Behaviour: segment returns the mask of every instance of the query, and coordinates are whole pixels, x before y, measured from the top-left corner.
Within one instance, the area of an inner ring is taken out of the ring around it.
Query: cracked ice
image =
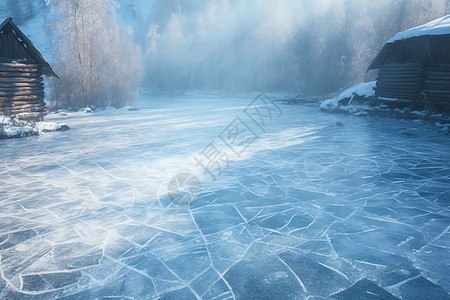
[[[343,299],[372,296],[386,299],[449,298],[450,286],[450,152],[450,140],[432,126],[418,122],[326,114],[313,105],[293,106],[280,105],[284,115],[271,121],[253,144],[213,181],[195,163],[193,157],[218,137],[225,127],[244,110],[251,99],[190,96],[177,99],[141,99],[142,110],[59,114],[48,116],[49,121],[68,123],[73,130],[30,138],[0,141],[2,152],[0,160],[0,299],[48,299],[52,298],[81,299],[116,297],[127,299],[304,299],[312,296]],[[167,183],[175,175],[182,172],[192,172],[202,181],[202,193],[188,206],[173,205],[165,194]]]

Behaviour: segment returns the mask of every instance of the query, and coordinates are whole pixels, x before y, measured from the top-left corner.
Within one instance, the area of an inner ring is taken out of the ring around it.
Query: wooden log
[[[446,71],[439,71],[425,70],[424,72],[425,74],[440,75],[450,75],[450,72]]]
[[[426,69],[425,67],[425,71],[438,72],[446,73],[450,73],[450,67],[444,68],[427,67]]]
[[[430,77],[448,79],[450,77],[450,73],[448,72],[432,72],[426,71],[428,72],[424,72],[425,79],[426,78]]]
[[[34,99],[20,99],[5,101],[0,101],[0,106],[7,106],[12,104],[13,103],[42,103],[45,101],[44,98],[45,97],[37,97]]]
[[[416,81],[415,82],[399,81],[386,81],[382,80],[384,81],[378,81],[377,84],[379,86],[383,86],[381,85],[388,86],[393,86],[391,87],[400,86],[420,86],[420,82]]]
[[[44,85],[44,83],[40,82],[30,82],[26,83],[16,82],[12,82],[10,83],[0,83],[0,88],[4,88],[4,87],[8,88],[15,87],[32,87],[30,86],[39,87],[43,87]]]
[[[440,75],[436,74],[425,74],[425,79],[441,80],[445,80],[449,81],[450,79],[450,74],[444,74]]]
[[[419,90],[415,91],[402,91],[396,90],[398,91],[392,90],[388,90],[378,89],[374,91],[379,94],[392,95],[403,95],[408,96],[415,97],[419,94],[420,94]]]
[[[5,93],[27,91],[35,91],[37,92],[42,91],[43,93],[44,89],[43,87],[16,87],[4,88],[0,87],[0,93]]]
[[[419,75],[423,73],[423,71],[419,69],[415,69],[417,70],[392,70],[386,71],[388,70],[382,70],[378,72],[379,76],[381,73],[381,75],[385,74],[386,75],[395,75],[399,74],[408,75]]]
[[[394,74],[401,73],[405,74],[410,73],[420,73],[424,70],[420,68],[390,68],[392,69],[381,68],[378,73],[387,73]]]
[[[399,90],[404,91],[415,92],[420,89],[420,87],[419,85],[413,86],[395,85],[389,86],[391,85],[379,85],[374,89],[381,90]]]
[[[37,112],[37,113],[46,111],[45,110],[45,107],[41,108],[37,108],[29,107],[31,108],[17,109],[13,109],[11,110],[11,114],[29,113]]]
[[[382,93],[375,93],[377,96],[387,98],[392,98],[405,99],[409,99],[413,100],[418,99],[420,98],[416,95],[408,95],[396,94],[390,93],[386,94]]]
[[[12,91],[2,91],[0,88],[0,97],[9,97],[20,96],[39,95],[44,96],[44,91],[42,90],[30,90]]]
[[[446,89],[433,89],[429,87],[424,87],[424,91],[426,91],[438,93],[450,93],[450,90]]]
[[[403,74],[380,74],[376,77],[379,78],[383,78],[391,80],[407,79],[420,80],[422,79],[422,74],[407,75]]]
[[[450,93],[441,93],[433,92],[425,90],[425,91],[422,92],[426,95],[427,98],[432,97],[436,97],[450,99]]]
[[[44,107],[46,102],[42,101],[39,103],[29,103],[19,104],[15,102],[12,103],[11,107],[15,109],[25,108],[34,107]]]
[[[31,68],[41,68],[42,66],[38,64],[34,64],[20,63],[0,62],[0,67],[14,67]]]
[[[416,92],[420,90],[420,88],[419,86],[415,87],[411,88],[413,87],[395,86],[379,86],[374,90],[392,91],[396,92],[395,91],[407,93],[418,93]]]
[[[402,80],[400,79],[406,80],[404,79],[413,80],[420,80],[422,79],[422,75],[417,75],[405,76],[402,74],[389,75],[383,74],[379,74],[377,78],[383,79],[384,78],[390,80]]]
[[[378,77],[378,78],[382,78],[398,80],[399,79],[419,80],[423,77],[421,75],[413,74],[407,74],[409,75],[401,74],[397,74],[399,75],[393,74],[381,74]]]
[[[418,70],[423,69],[423,66],[420,64],[411,65],[405,64],[386,64],[388,65],[383,65],[380,69],[380,71],[399,70]]]
[[[387,98],[393,98],[410,99],[416,99],[418,98],[418,94],[406,94],[394,92],[387,92],[377,91],[374,93],[378,96],[384,97]]]
[[[406,77],[404,78],[410,77],[417,78],[421,78],[422,74],[423,73],[415,73],[417,72],[411,73],[404,73],[400,72],[398,73],[380,73],[379,72],[378,77],[385,78],[393,78]]]
[[[0,77],[37,77],[43,76],[41,72],[1,72],[0,70]]]
[[[407,81],[421,81],[422,77],[420,76],[411,77],[399,75],[393,75],[385,76],[381,75],[377,77],[380,81],[380,79],[389,80],[394,80],[398,81],[402,80]]]
[[[397,98],[391,99],[381,99],[377,97],[368,97],[368,99],[374,101],[375,103],[382,102],[388,104],[395,104],[393,105],[400,104],[409,104],[413,103],[413,101],[408,99],[395,99]],[[385,98],[387,98],[386,96]]]
[[[377,88],[375,91],[387,93],[397,93],[413,95],[417,94],[420,90],[421,89],[409,90],[391,89],[389,89]]]
[[[44,103],[44,99],[38,99],[36,100],[22,101],[4,102],[0,102],[0,107],[9,107],[13,105],[13,104],[17,106],[24,105],[26,105],[31,104],[36,105]]]
[[[412,81],[402,80],[404,79],[401,79],[397,80],[379,80],[377,81],[377,85],[383,84],[388,85],[420,85],[420,81],[416,80]]]
[[[424,90],[441,90],[446,91],[450,93],[450,87],[444,85],[430,84],[425,84],[423,87]]]
[[[439,99],[443,101],[449,101],[450,99],[449,95],[444,95],[436,94],[425,91],[424,91],[427,100]]]
[[[17,115],[23,113],[40,113],[45,111],[45,107],[44,109],[39,109],[39,110],[31,108],[29,109],[12,110],[10,111],[11,115]]]
[[[0,72],[26,72],[24,73],[33,72],[41,72],[41,69],[37,68],[33,68],[15,67],[0,67]]]
[[[441,64],[437,65],[432,65],[426,66],[426,69],[440,69],[449,70],[450,72],[450,64]]]
[[[398,82],[380,81],[382,82],[377,82],[377,87],[392,87],[390,88],[400,87],[409,88],[420,87],[420,82],[408,83],[402,82]]]
[[[446,85],[450,87],[450,80],[440,79],[425,78],[424,82],[425,84],[429,83],[431,84],[435,83],[438,84],[442,84]]]
[[[386,84],[384,85],[378,85],[377,88],[380,89],[394,90],[398,89],[414,91],[420,89],[420,85],[416,84],[417,85],[409,85],[391,84]]]
[[[31,108],[15,109],[11,109],[11,113],[14,114],[18,114],[26,112],[42,112],[46,111],[46,108],[44,107],[37,108],[33,107],[29,107]]]
[[[424,73],[422,72],[382,72],[378,73],[378,76],[387,76],[391,77],[400,76],[408,76],[419,77]]]
[[[11,101],[17,101],[15,100],[21,101],[26,100],[41,99],[42,97],[43,96],[35,95],[31,95],[25,96],[26,95],[22,96],[16,96],[4,97],[0,96],[0,101],[6,101],[4,102]]]
[[[44,78],[40,77],[36,77],[32,78],[28,77],[0,77],[0,83],[19,83],[42,82]]]

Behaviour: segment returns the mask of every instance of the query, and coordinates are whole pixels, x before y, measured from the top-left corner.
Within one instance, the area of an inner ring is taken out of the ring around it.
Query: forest
[[[30,27],[34,31],[46,31],[38,43],[49,45],[48,51],[62,79],[53,85],[52,101],[57,106],[111,105],[119,106],[134,102],[139,87],[159,93],[193,90],[232,92],[265,91],[290,91],[306,95],[323,95],[368,79],[373,79],[375,74],[366,72],[368,66],[386,40],[398,32],[421,24],[446,14],[450,8],[448,0],[325,0],[316,2],[289,0],[260,1],[202,0],[197,1],[167,0],[144,1],[140,0],[5,0],[0,5],[0,15],[13,17],[19,26],[37,18],[46,20],[44,28]]]

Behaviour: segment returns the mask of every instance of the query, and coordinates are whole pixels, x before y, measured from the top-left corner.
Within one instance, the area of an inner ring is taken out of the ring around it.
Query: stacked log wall
[[[383,98],[405,99],[417,102],[420,98],[420,95],[422,83],[422,79],[423,67],[419,64],[414,64],[410,63],[408,64],[396,64],[386,65],[381,68],[378,73],[377,84],[375,91],[376,96]]]
[[[424,71],[423,87],[422,88],[424,97],[423,101],[434,108],[446,110],[450,110],[450,65],[446,65],[442,64],[442,65],[431,66],[427,66]]]
[[[418,63],[410,63],[406,64],[390,64],[382,66],[379,70],[375,92],[376,97],[381,98],[386,98],[407,100],[416,105],[422,107],[440,111],[450,111],[450,65],[445,64],[427,65],[425,66]]]
[[[0,114],[7,116],[17,115],[21,120],[42,120],[47,113],[44,98],[44,86],[42,72],[40,65],[20,63],[10,63],[0,62]]]

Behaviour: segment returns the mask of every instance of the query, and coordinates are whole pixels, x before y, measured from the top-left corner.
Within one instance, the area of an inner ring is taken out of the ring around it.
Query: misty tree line
[[[367,67],[386,41],[396,33],[440,17],[449,12],[449,0],[322,0],[318,1],[302,0],[274,0],[270,1],[248,0],[244,1],[216,0],[183,1],[173,0],[156,0],[150,28],[147,35],[146,56],[146,76],[144,84],[156,90],[199,89],[243,91],[268,90],[289,90],[306,94],[325,94],[374,77],[374,73],[366,75]]]
[[[134,9],[130,13],[132,17],[148,20],[143,28],[146,35],[137,35],[129,28],[120,27],[117,23],[116,12],[121,1],[109,0],[1,0],[0,12],[11,15],[19,26],[35,16],[40,9],[51,13],[45,17],[53,50],[52,64],[62,80],[52,80],[50,98],[53,106],[78,108],[88,105],[102,106],[111,105],[117,107],[133,103],[136,99],[139,84],[154,91],[161,92],[182,90],[263,91],[289,90],[306,94],[325,94],[374,77],[372,73],[366,74],[366,69],[386,40],[398,32],[424,23],[450,12],[449,0],[273,0],[269,1],[251,0],[240,1],[224,0],[155,0],[151,12],[140,11],[136,1],[130,0],[125,3]],[[142,28],[136,28],[135,32],[142,32]],[[142,73],[145,78],[141,84]]]

